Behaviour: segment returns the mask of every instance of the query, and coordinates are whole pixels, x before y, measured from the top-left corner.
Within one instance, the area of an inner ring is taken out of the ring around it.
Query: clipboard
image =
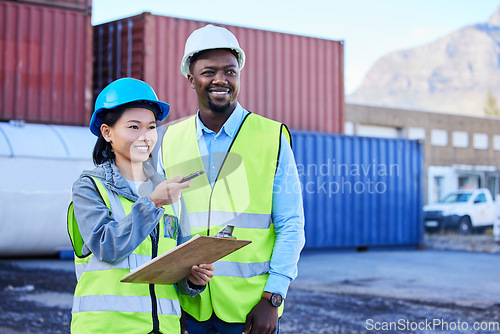
[[[212,263],[233,252],[253,242],[249,240],[239,240],[232,238],[226,238],[197,235],[188,241],[168,251],[137,268],[122,279],[121,282],[157,284],[173,284],[190,275],[192,266],[207,263]]]

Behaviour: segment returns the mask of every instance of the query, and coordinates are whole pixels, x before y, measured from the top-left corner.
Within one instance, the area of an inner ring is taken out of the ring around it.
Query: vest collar
[[[95,177],[101,180],[103,184],[105,184],[107,188],[121,196],[133,201],[137,201],[138,197],[130,187],[128,182],[123,175],[119,173],[118,169],[114,163],[110,161],[107,161],[92,170],[87,170],[82,173],[82,176],[90,176]],[[143,164],[145,173],[148,178],[152,180],[154,188],[155,187],[166,179],[160,174],[158,174],[150,164],[147,162]]]

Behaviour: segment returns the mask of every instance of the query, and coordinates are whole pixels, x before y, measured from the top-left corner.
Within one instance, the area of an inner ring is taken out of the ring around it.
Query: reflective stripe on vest
[[[105,311],[128,312],[143,312],[152,313],[152,307],[150,296],[126,296],[104,295],[98,295],[96,296],[88,296],[74,297],[72,313],[87,311],[98,312]],[[157,298],[158,314],[174,315],[181,316],[180,308],[174,306],[170,299]]]
[[[271,218],[270,214],[246,213],[239,213],[219,211],[211,211],[210,214],[211,226],[218,226],[222,227],[228,224],[234,225],[236,227],[254,229],[269,229],[271,222]],[[187,215],[191,228],[207,228],[208,212],[189,212]]]
[[[216,276],[239,277],[244,278],[250,278],[256,276],[263,275],[269,272],[270,268],[270,261],[259,263],[243,263],[224,261],[217,261],[214,265],[215,269],[214,274]]]
[[[227,322],[245,322],[246,315],[260,299],[267,280],[275,237],[274,228],[271,218],[273,186],[279,152],[282,129],[285,128],[281,124],[254,114],[248,114],[242,124],[232,143],[212,190],[206,174],[192,180],[191,188],[182,191],[187,213],[184,223],[189,225],[191,234],[214,235],[227,223],[236,226],[232,234],[239,239],[252,240],[252,244],[239,251],[233,253],[215,263],[215,272],[207,290],[193,298],[180,297],[181,305],[189,314],[199,321],[205,321],[215,312],[219,318]],[[205,169],[200,155],[196,133],[196,117],[169,126],[162,142],[163,158],[167,179],[182,173],[186,175],[197,170]],[[179,151],[179,143],[182,143],[183,149]],[[259,138],[257,143],[253,138]],[[228,300],[236,302],[231,304]]]
[[[132,270],[146,263],[151,260],[151,255],[141,255],[132,253],[124,260],[114,265],[110,264],[100,261],[93,256],[89,257],[89,262],[75,264],[75,268],[77,279],[78,281],[80,278],[82,273],[86,271],[94,271],[116,269],[128,269]]]
[[[123,328],[125,320],[128,327],[141,332],[149,332],[153,329],[152,306],[152,297],[149,284],[123,283],[119,281],[133,269],[151,260],[152,256],[152,237],[148,237],[124,260],[116,264],[110,264],[101,261],[91,254],[85,257],[75,257],[75,269],[78,280],[73,301],[71,331],[83,333],[120,332],[117,327]],[[156,300],[156,316],[159,321],[160,330],[164,332],[171,331],[180,332],[180,306],[174,285],[155,285],[154,289]],[[112,192],[107,190],[99,180],[92,178],[104,202],[113,216],[118,222],[131,212],[133,202]],[[159,233],[158,240],[158,255],[167,251],[176,246],[176,240]],[[72,240],[76,236],[81,238],[73,211],[68,212],[68,227]],[[159,224],[159,232],[164,230],[165,220],[168,215],[175,215],[172,206],[165,206],[165,213]],[[112,324],[118,321],[122,323],[116,327]],[[125,318],[121,312],[127,312]],[[93,323],[90,330],[88,323]],[[101,327],[95,323],[100,321]],[[108,321],[102,322],[103,317]]]

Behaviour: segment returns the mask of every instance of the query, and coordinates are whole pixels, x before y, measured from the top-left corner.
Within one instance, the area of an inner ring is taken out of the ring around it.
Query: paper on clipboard
[[[212,263],[233,252],[251,243],[249,240],[239,240],[232,238],[223,238],[197,235],[188,241],[153,259],[147,263],[139,267],[124,277],[120,282],[159,284],[173,284],[190,275],[192,266],[207,263]]]

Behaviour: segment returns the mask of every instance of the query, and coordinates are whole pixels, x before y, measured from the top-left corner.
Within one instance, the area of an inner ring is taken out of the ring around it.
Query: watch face
[[[279,294],[273,294],[271,297],[271,302],[273,306],[278,307],[282,304],[283,300],[283,297]]]

